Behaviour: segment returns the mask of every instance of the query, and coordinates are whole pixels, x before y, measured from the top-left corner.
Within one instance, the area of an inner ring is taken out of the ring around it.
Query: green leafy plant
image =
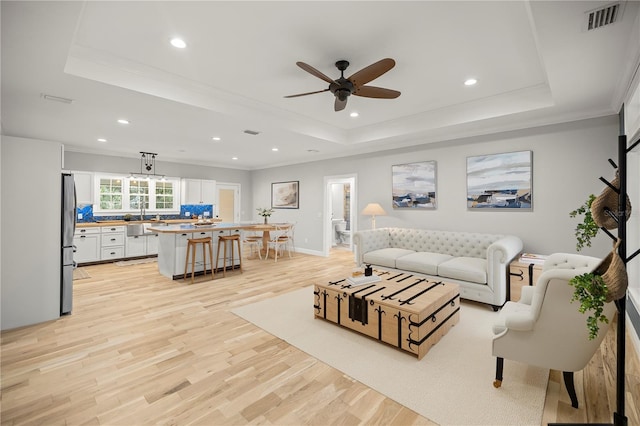
[[[270,217],[271,215],[274,211],[272,208],[266,209],[268,208],[259,208],[255,209],[257,210],[259,215],[265,217]]]
[[[587,327],[589,331],[589,339],[592,340],[597,337],[599,330],[599,322],[608,324],[609,320],[603,313],[603,309],[606,302],[608,291],[607,285],[601,276],[593,273],[586,273],[581,275],[576,276],[569,281],[569,284],[575,287],[574,294],[571,301],[580,301],[579,312],[584,313],[588,311],[592,311],[591,315],[587,318]]]
[[[576,247],[577,251],[581,251],[586,246],[591,248],[591,239],[595,237],[600,229],[593,219],[591,212],[591,204],[597,197],[591,193],[585,203],[577,209],[570,212],[569,214],[572,218],[580,215],[584,215],[583,221],[576,226],[575,231],[575,235],[577,240]]]

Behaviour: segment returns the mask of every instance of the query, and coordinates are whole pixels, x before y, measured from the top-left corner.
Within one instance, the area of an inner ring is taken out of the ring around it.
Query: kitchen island
[[[218,236],[240,234],[244,231],[261,231],[263,235],[263,251],[269,239],[270,233],[277,226],[284,226],[288,224],[245,224],[223,223],[190,223],[188,224],[180,224],[151,226],[147,229],[152,232],[157,232],[159,236],[158,257],[158,267],[161,274],[172,279],[182,279],[185,273],[191,274],[190,261],[185,272],[185,263],[188,239],[211,237],[213,246],[213,263],[215,268],[218,242]],[[220,249],[220,255],[218,261],[218,268],[234,269],[240,266],[240,258],[236,254],[232,265],[230,249],[228,250],[227,259],[223,258],[224,251]],[[196,263],[194,267],[195,274],[199,275],[204,273],[202,246],[196,245]],[[211,268],[206,270],[211,273]]]
[[[207,255],[207,272],[211,272],[211,268],[215,267],[218,241],[218,236],[238,234],[244,229],[252,229],[253,225],[249,224],[245,225],[229,223],[191,223],[187,224],[160,225],[150,227],[148,231],[157,232],[159,236],[158,257],[158,269],[161,274],[172,279],[182,279],[185,273],[191,275],[191,261],[188,265],[185,272],[185,262],[187,251],[187,239],[211,237],[213,246],[214,265],[208,265],[210,259]],[[221,254],[217,262],[219,268],[233,269],[239,266],[240,258],[236,255],[232,265],[230,252],[225,260],[223,256],[223,250],[220,250]],[[196,260],[194,271],[197,276],[204,273],[202,245],[196,245]]]

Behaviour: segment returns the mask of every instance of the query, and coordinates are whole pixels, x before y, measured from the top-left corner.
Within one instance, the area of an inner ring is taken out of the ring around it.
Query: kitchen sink
[[[166,224],[157,222],[153,223],[146,222],[139,222],[137,223],[131,223],[127,225],[127,235],[128,237],[132,236],[136,236],[155,235],[156,233],[152,231],[148,230],[149,227],[166,226]]]

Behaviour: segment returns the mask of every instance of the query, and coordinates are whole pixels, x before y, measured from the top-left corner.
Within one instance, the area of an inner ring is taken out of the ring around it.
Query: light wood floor
[[[124,425],[160,424],[164,425],[275,424],[380,424],[409,425],[434,423],[230,313],[232,308],[310,285],[315,279],[328,279],[353,266],[352,253],[335,250],[329,258],[299,254],[274,261],[245,260],[243,275],[236,271],[213,281],[199,279],[193,285],[160,277],[155,263],[121,267],[109,264],[84,267],[90,278],[75,281],[73,314],[56,321],[4,332],[1,337],[1,424],[89,425],[93,424]],[[584,373],[575,374],[581,409],[571,408],[559,374],[552,371],[543,416],[544,422],[611,422],[611,409],[615,406],[615,337],[612,333]],[[640,367],[632,346],[627,344],[627,414],[630,425],[640,425]],[[487,377],[487,392],[493,391],[493,377]]]

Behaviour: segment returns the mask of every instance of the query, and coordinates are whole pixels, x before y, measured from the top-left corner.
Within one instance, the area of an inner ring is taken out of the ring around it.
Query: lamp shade
[[[362,210],[361,214],[366,215],[378,216],[382,215],[386,215],[386,213],[382,207],[377,203],[370,203]]]

